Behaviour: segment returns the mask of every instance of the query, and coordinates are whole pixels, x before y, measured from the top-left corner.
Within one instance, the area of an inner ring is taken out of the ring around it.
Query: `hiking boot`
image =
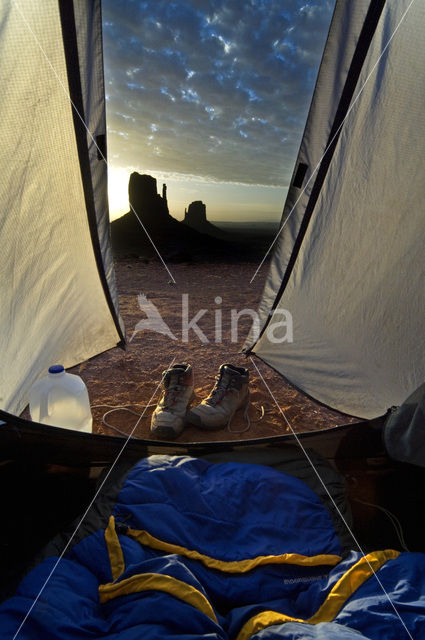
[[[217,430],[229,426],[232,419],[236,411],[243,407],[248,408],[249,402],[249,373],[247,369],[229,364],[220,365],[219,374],[216,378],[216,383],[209,396],[187,413],[187,421],[199,428],[205,430]]]
[[[182,433],[185,423],[185,417],[188,406],[194,396],[193,373],[192,367],[188,363],[174,364],[171,368],[163,372],[163,393],[151,417],[151,433],[157,437],[163,439],[173,439],[177,437]]]

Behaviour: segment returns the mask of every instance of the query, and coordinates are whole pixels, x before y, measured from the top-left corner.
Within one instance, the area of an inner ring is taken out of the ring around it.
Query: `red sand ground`
[[[92,405],[130,405],[139,415],[143,410],[143,405],[159,400],[159,391],[153,397],[163,371],[173,362],[189,362],[194,366],[196,395],[198,402],[206,396],[213,385],[219,366],[226,361],[249,368],[252,405],[250,410],[251,428],[241,437],[252,438],[290,433],[289,428],[251,362],[240,351],[252,321],[247,317],[239,319],[239,342],[230,342],[230,310],[257,309],[268,267],[265,266],[251,285],[250,281],[255,269],[254,264],[168,264],[177,284],[170,284],[170,277],[160,262],[146,264],[141,260],[119,259],[116,263],[116,270],[121,312],[129,339],[133,333],[136,323],[145,317],[138,304],[137,295],[143,293],[157,307],[165,321],[176,336],[176,340],[152,331],[137,332],[125,350],[114,349],[74,368],[87,384]],[[317,430],[350,422],[350,418],[320,406],[285,383],[280,376],[256,358],[256,363],[289,422],[295,431]],[[209,340],[205,345],[191,330],[188,343],[182,343],[181,324],[181,300],[184,293],[189,294],[189,319],[200,309],[209,309],[198,324]],[[189,425],[178,440],[191,442],[241,439],[240,433],[231,433],[227,430],[205,433]],[[137,416],[119,411],[107,417],[108,421],[126,434],[131,432],[138,420]],[[102,417],[109,407],[93,407],[93,432],[113,435],[117,433],[102,423]],[[149,407],[134,432],[134,437],[150,438],[149,427],[153,407]],[[221,343],[215,343],[215,311],[219,307],[222,311],[223,338]],[[240,431],[246,428],[242,413],[238,411],[231,425],[231,430]],[[220,306],[214,302],[217,296],[223,298]],[[262,406],[265,412],[263,419],[258,421]]]

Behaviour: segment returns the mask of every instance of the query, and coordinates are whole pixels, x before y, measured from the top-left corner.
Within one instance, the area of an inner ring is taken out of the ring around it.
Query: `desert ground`
[[[93,432],[110,435],[129,434],[136,438],[151,439],[150,420],[153,409],[160,396],[162,372],[173,363],[188,362],[194,367],[196,403],[208,395],[221,364],[227,362],[248,368],[250,373],[251,404],[249,414],[251,422],[249,428],[241,410],[237,412],[230,426],[231,431],[226,429],[214,432],[204,432],[188,425],[178,439],[182,442],[195,442],[235,440],[288,434],[292,429],[298,432],[322,429],[350,422],[350,418],[321,406],[284,382],[281,377],[256,357],[255,363],[275,398],[271,396],[250,358],[240,352],[251,325],[251,318],[242,315],[238,324],[237,343],[231,340],[231,309],[257,309],[267,272],[267,263],[263,266],[255,280],[250,284],[256,265],[252,263],[206,263],[194,264],[176,263],[167,265],[176,281],[175,285],[161,262],[122,257],[116,259],[116,274],[121,313],[129,340],[126,349],[112,349],[70,370],[83,378],[88,388],[93,414]],[[139,293],[155,305],[176,339],[150,330],[134,331],[136,324],[146,317],[138,303]],[[191,330],[186,343],[182,338],[182,294],[187,294],[189,319],[202,309],[208,310],[197,323],[208,342],[203,341]],[[223,328],[221,341],[216,341],[216,323]],[[112,407],[125,407],[133,412],[118,410],[104,416]],[[216,316],[216,310],[221,310],[221,316]]]

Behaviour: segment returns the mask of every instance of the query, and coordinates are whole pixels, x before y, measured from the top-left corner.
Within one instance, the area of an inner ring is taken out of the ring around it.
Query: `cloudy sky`
[[[133,169],[157,177],[159,190],[163,181],[167,182],[170,213],[179,219],[183,217],[185,207],[193,200],[203,200],[207,206],[207,218],[214,220],[279,220],[299,145],[334,5],[333,0],[103,0],[105,70],[108,129],[108,153],[110,172],[110,202],[112,218],[128,210],[127,190],[128,176]]]

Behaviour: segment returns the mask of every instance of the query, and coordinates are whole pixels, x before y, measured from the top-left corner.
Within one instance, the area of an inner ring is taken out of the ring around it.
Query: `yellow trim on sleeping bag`
[[[104,535],[110,562],[113,580],[116,580],[125,571],[125,562],[121,546],[115,528],[115,521],[114,516],[111,515]]]
[[[317,624],[323,622],[331,622],[354,592],[375,573],[389,560],[397,558],[401,553],[394,550],[386,550],[373,552],[364,556],[356,563],[337,581],[316,613],[307,620],[303,620],[273,611],[265,611],[254,616],[245,623],[235,640],[246,640],[259,631],[269,626],[281,624],[288,622],[301,622],[311,624]]]
[[[141,544],[157,550],[179,555],[202,562],[207,567],[225,572],[238,574],[247,572],[259,566],[270,564],[288,564],[300,566],[318,566],[322,565],[335,566],[341,561],[341,557],[337,555],[326,554],[322,554],[314,556],[306,556],[294,553],[289,553],[278,555],[273,555],[259,556],[251,559],[231,561],[224,561],[213,558],[203,554],[195,550],[191,550],[184,547],[157,539],[146,531],[142,530],[134,530],[129,528],[125,534],[136,540]]]
[[[210,603],[202,593],[192,586],[186,583],[168,575],[152,573],[146,573],[132,576],[117,583],[111,583],[99,586],[100,603],[104,603],[114,598],[135,593],[146,591],[161,591],[167,593],[192,606],[200,611],[217,623],[217,619]]]

